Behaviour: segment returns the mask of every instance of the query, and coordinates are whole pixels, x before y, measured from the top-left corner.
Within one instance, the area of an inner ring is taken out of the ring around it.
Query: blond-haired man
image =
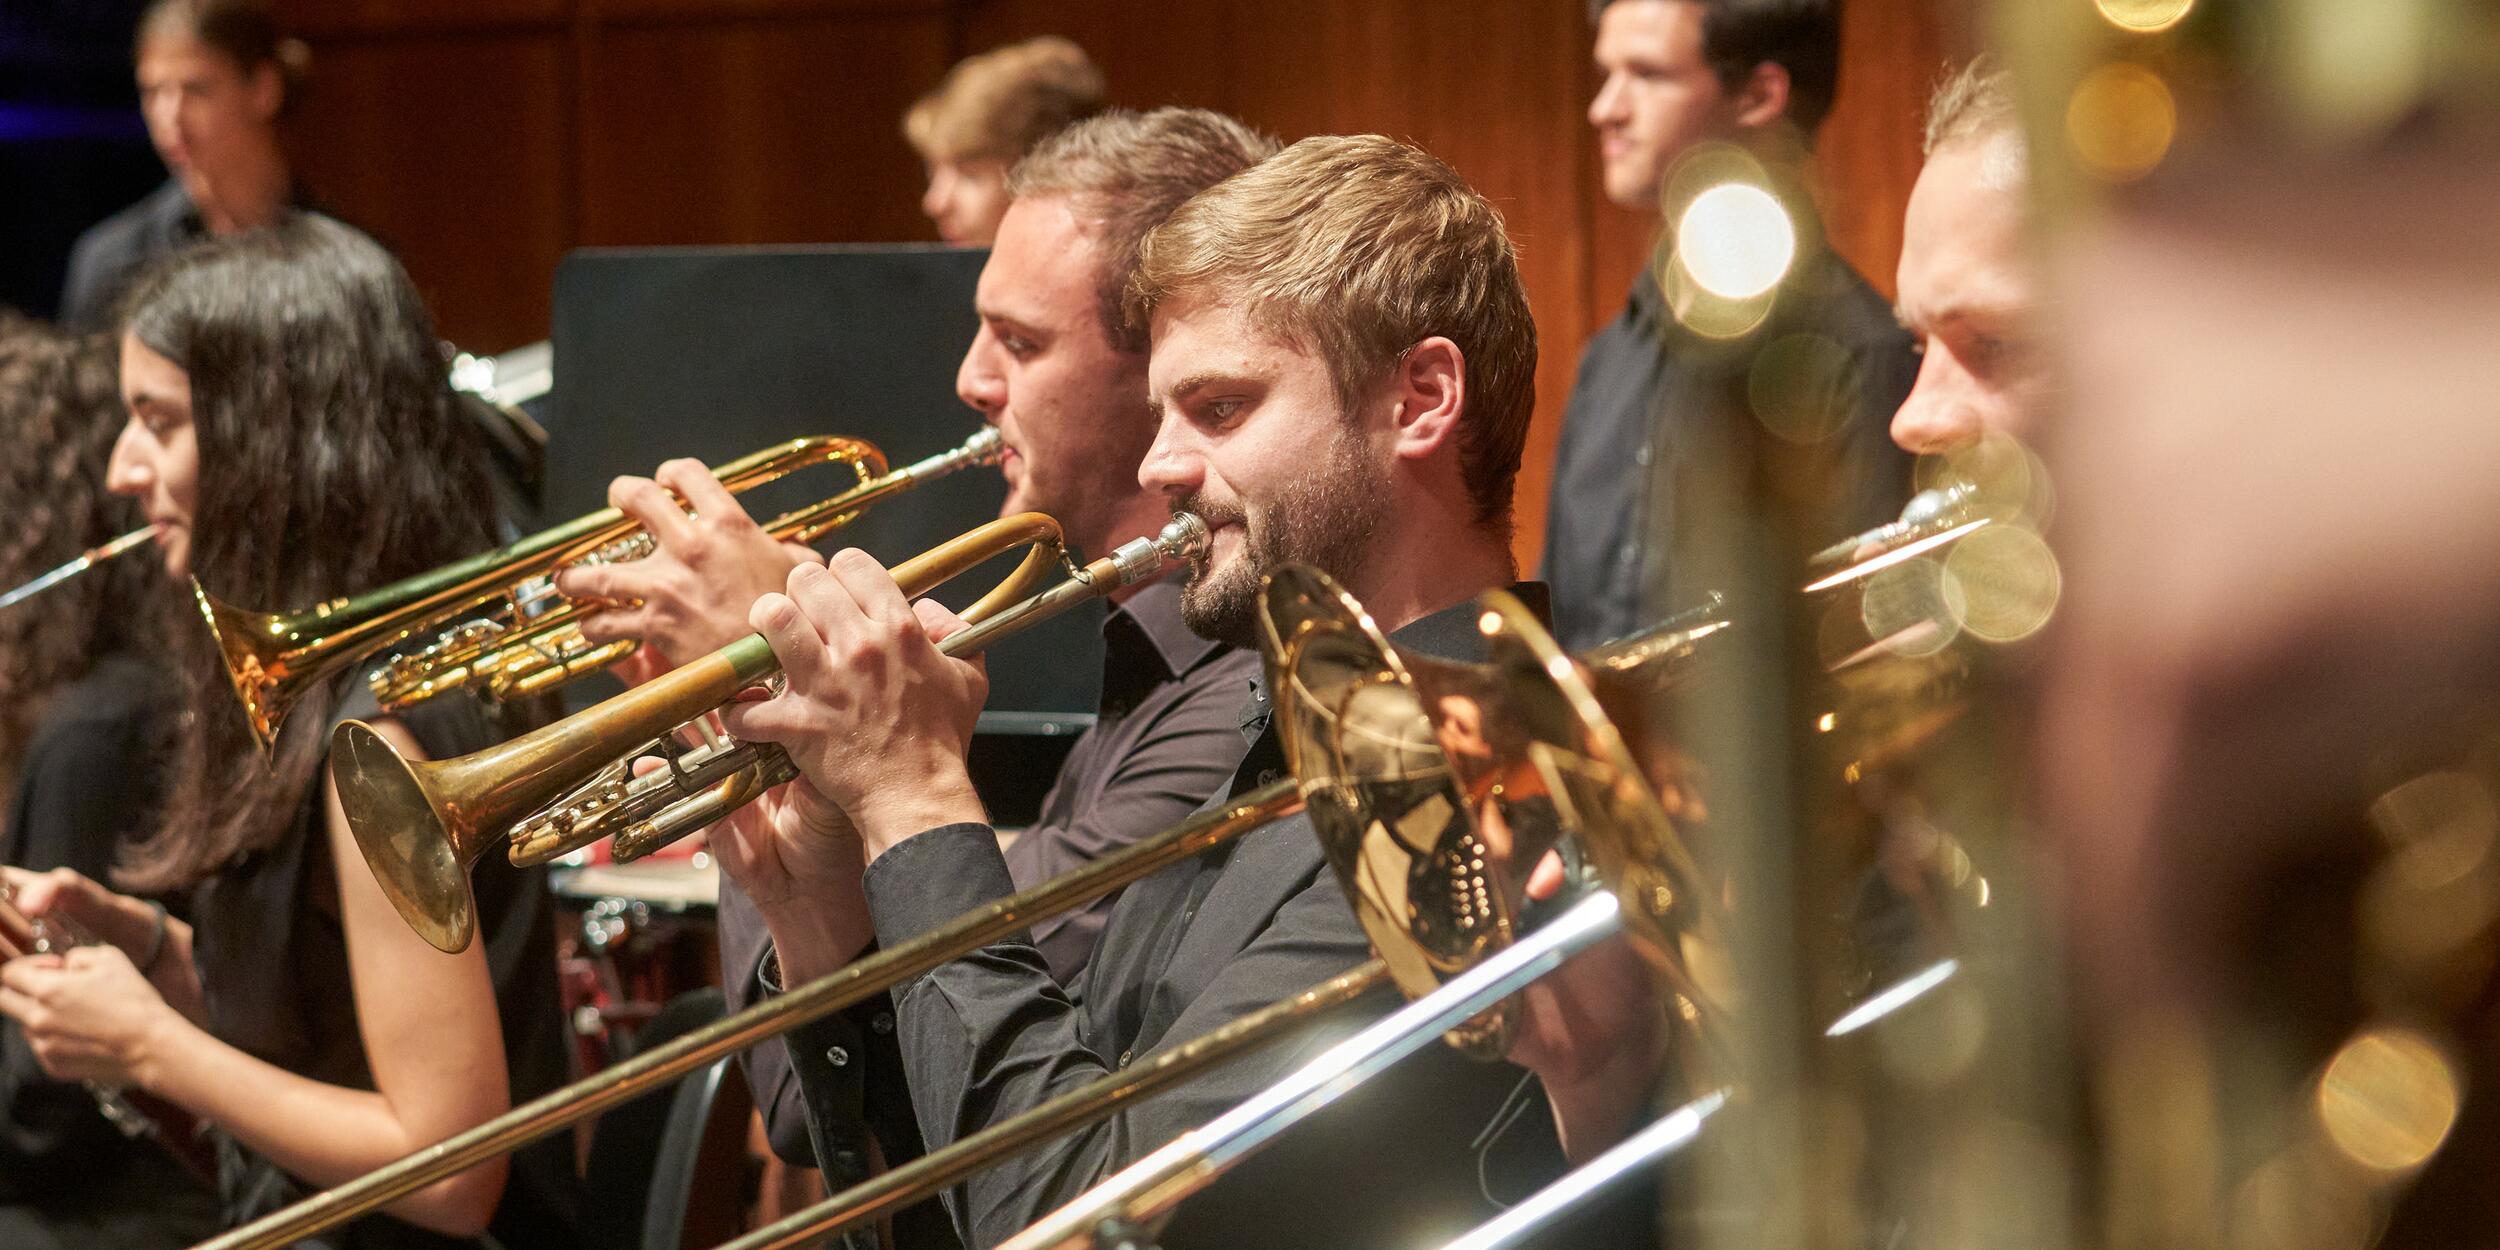
[[[1311,138],[1193,198],[1146,238],[1130,305],[1152,338],[1147,390],[1162,419],[1139,480],[1212,524],[1213,553],[1182,590],[1190,626],[1219,639],[1248,636],[1258,574],[1282,560],[1310,561],[1337,575],[1406,646],[1463,654],[1474,634],[1473,595],[1511,580],[1510,496],[1531,407],[1536,337],[1500,216],[1441,162],[1389,139]],[[1006,894],[1013,885],[962,767],[965,734],[985,690],[979,666],[942,657],[931,643],[956,625],[941,608],[908,603],[872,558],[847,550],[825,570],[802,568],[752,616],[790,674],[785,694],[729,713],[732,733],[785,745],[809,780],[744,820],[750,890],[783,901],[766,912],[788,978],[821,974],[852,959],[872,940],[892,945]],[[919,1130],[934,1148],[1357,965],[1369,947],[1304,820],[1278,823],[1131,888],[1122,898],[1084,975],[1065,985],[1051,978],[1029,945],[1011,940],[940,969],[895,994],[895,1030]],[[1163,1246],[1380,1246],[1462,1228],[1480,1213],[1474,1139],[1522,1075],[1434,1047],[1182,1208]],[[1250,1058],[982,1174],[953,1196],[956,1224],[975,1245],[998,1241],[1119,1167],[1271,1083],[1299,1056],[1289,1047]],[[838,1122],[840,1078],[814,1037],[790,1042],[817,1122]],[[1254,741],[1234,790],[1279,776],[1283,766],[1260,693],[1242,718]],[[767,880],[771,864],[832,861],[852,855],[847,891],[827,872],[804,890]],[[1375,997],[1351,1015],[1378,1015],[1393,1004]]]
[[[2009,74],[1982,56],[1946,80],[1931,99],[1924,142],[1927,159],[1909,201],[1897,283],[1899,320],[1921,341],[1923,357],[1913,390],[1892,418],[1892,440],[1914,454],[1942,454],[1976,442],[1988,432],[2020,435],[2043,400],[2046,370],[2036,342],[2036,267],[2025,249],[2026,152]]]
[[[927,168],[927,187],[920,205],[946,242],[974,247],[992,243],[1011,197],[1006,178],[1015,163],[1053,133],[1104,110],[1106,89],[1103,76],[1079,46],[1060,36],[1040,36],[968,58],[954,66],[940,85],[916,101],[903,118],[903,132]]]

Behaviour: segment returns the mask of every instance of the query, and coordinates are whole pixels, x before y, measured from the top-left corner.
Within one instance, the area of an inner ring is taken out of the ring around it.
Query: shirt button
[[[1257,783],[1262,786],[1273,784],[1281,779],[1282,774],[1278,770],[1272,769],[1264,769],[1258,774]]]
[[[872,1017],[871,1022],[872,1031],[880,1035],[893,1033],[895,1026],[895,1018],[891,1012],[880,1012]]]
[[[825,1054],[826,1059],[833,1067],[845,1067],[851,1058],[846,1048],[837,1045],[828,1048]]]
[[[862,1169],[862,1158],[857,1152],[845,1149],[836,1152],[833,1159],[837,1171],[853,1175],[858,1174]]]
[[[1117,1066],[1124,1069],[1129,1066],[1133,1058],[1133,1049],[1124,1049],[1119,1057]]]
[[[1650,445],[1644,444],[1637,448],[1634,457],[1637,465],[1645,467],[1652,463],[1653,451]]]

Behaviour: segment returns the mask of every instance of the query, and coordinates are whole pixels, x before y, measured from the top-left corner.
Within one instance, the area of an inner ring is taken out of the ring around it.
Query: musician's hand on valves
[[[653,478],[622,476],[611,484],[609,502],[644,527],[657,544],[650,555],[635,561],[574,565],[558,572],[555,584],[566,595],[616,604],[583,619],[582,634],[596,644],[625,638],[643,640],[643,650],[617,670],[629,683],[650,679],[673,661],[703,656],[749,632],[748,611],[758,597],[781,590],[792,566],[818,560],[809,548],[776,540],[757,523],[701,461],[676,458],[661,465]]]
[[[74,948],[63,955],[29,955],[0,966],[0,1013],[16,1021],[35,1056],[47,1072],[59,1079],[95,1081],[114,1086],[148,1086],[150,1061],[172,1033],[191,1027],[154,989],[122,949],[107,944]]]
[[[1537,1073],[1552,1106],[1565,1153],[1577,1165],[1619,1142],[1650,1115],[1652,1096],[1670,1058],[1654,976],[1628,937],[1620,934],[1586,950],[1522,992],[1519,1016],[1507,1058]],[[1533,870],[1527,891],[1531,898],[1550,899],[1565,881],[1561,859],[1550,851]]]
[[[740,740],[778,742],[810,781],[851,819],[869,861],[903,839],[936,826],[986,820],[963,761],[988,686],[980,663],[945,657],[935,643],[964,626],[952,612],[930,601],[908,602],[887,570],[863,552],[846,548],[824,570],[805,565],[790,572],[787,593],[758,600],[749,623],[771,643],[787,686],[777,697],[725,707],[723,725]]]

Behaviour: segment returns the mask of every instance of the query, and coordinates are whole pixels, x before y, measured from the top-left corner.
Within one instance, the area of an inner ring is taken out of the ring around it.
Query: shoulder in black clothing
[[[178,181],[170,179],[157,190],[85,231],[73,245],[57,319],[64,328],[83,333],[109,329],[116,303],[141,267],[199,237],[200,229],[192,203]]]

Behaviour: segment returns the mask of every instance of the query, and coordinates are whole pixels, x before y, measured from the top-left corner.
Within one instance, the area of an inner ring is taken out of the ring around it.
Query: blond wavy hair
[[[1476,524],[1499,537],[1509,534],[1515,481],[1533,409],[1537,339],[1512,243],[1500,213],[1443,162],[1416,148],[1380,135],[1308,138],[1191,199],[1145,237],[1127,299],[1131,323],[1149,326],[1155,308],[1203,292],[1241,309],[1262,329],[1318,355],[1328,364],[1340,403],[1349,414],[1415,344],[1433,335],[1451,339],[1465,358],[1466,407],[1455,437]]]

